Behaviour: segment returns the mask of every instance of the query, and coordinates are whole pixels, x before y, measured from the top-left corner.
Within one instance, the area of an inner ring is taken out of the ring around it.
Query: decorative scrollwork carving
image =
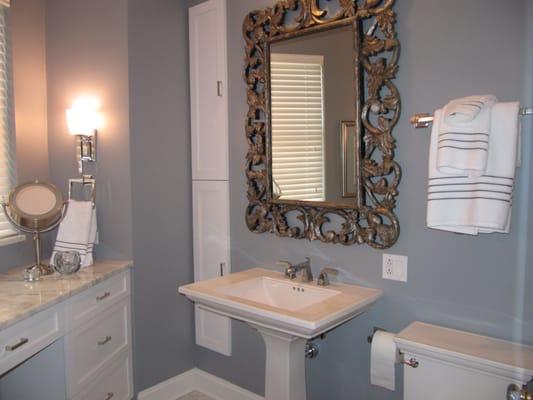
[[[247,195],[249,203],[246,212],[246,224],[251,231],[259,233],[271,232],[281,236],[348,245],[365,243],[375,248],[383,249],[392,246],[399,236],[399,223],[394,211],[401,173],[400,165],[394,160],[395,140],[392,135],[392,130],[397,123],[400,112],[400,95],[393,82],[398,70],[399,44],[395,30],[395,12],[391,9],[395,0],[282,0],[270,8],[250,12],[245,18],[243,24],[243,33],[245,41],[245,77],[249,110],[246,117],[245,131],[249,149],[246,158]],[[341,22],[347,19],[365,23],[370,29],[362,36],[358,58],[363,70],[367,92],[360,114],[362,147],[359,157],[361,176],[362,195],[359,202],[352,208],[339,208],[306,202],[284,204],[278,201],[270,201],[268,194],[267,115],[268,67],[266,63],[266,53],[268,42],[277,36],[295,33],[311,28]],[[337,3],[337,7],[320,8],[323,2]]]

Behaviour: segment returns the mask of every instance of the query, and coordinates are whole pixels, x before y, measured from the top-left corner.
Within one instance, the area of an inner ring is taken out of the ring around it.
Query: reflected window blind
[[[12,103],[11,60],[9,43],[8,24],[8,16],[9,10],[5,1],[0,1],[0,200],[7,200],[10,191],[15,181],[15,146],[12,125]],[[2,210],[0,208],[0,239],[16,235],[17,233],[8,222]]]
[[[301,200],[324,200],[325,196],[324,171],[324,132],[323,109],[323,56],[280,54],[272,54],[271,59],[272,163],[273,191],[284,199]]]

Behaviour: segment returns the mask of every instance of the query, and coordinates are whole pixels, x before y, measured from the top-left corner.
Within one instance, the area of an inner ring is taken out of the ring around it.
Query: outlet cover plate
[[[395,280],[398,281],[407,282],[407,274],[408,258],[407,256],[399,255],[383,254],[383,279]]]

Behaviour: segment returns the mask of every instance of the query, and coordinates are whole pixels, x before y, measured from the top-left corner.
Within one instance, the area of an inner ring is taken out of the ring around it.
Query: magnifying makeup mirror
[[[54,185],[47,183],[36,181],[22,184],[13,189],[10,194],[8,203],[2,203],[5,215],[12,224],[19,230],[26,233],[30,233],[34,235],[35,254],[35,263],[29,270],[34,271],[37,278],[41,275],[48,275],[54,272],[53,268],[49,265],[43,263],[41,259],[41,234],[52,230],[57,227],[65,215],[66,209],[68,203],[64,201],[62,193]]]

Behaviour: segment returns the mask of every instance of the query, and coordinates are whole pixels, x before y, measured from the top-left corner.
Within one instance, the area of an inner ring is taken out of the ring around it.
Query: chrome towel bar
[[[433,115],[428,113],[419,113],[413,114],[410,118],[410,123],[416,128],[425,128],[429,127],[433,120]],[[528,116],[533,115],[533,107],[524,107],[520,109],[520,116]]]

